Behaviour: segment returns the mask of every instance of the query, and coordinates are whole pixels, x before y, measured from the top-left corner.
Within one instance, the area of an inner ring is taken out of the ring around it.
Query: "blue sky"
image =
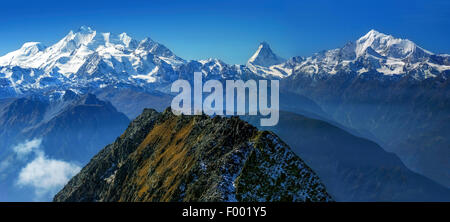
[[[15,1],[1,2],[0,17],[0,56],[18,48],[26,41],[40,41],[47,45],[51,45],[64,36],[71,30],[75,30],[84,24],[98,31],[119,33],[125,32],[138,39],[149,37],[164,44],[182,58],[189,59],[219,58],[229,63],[243,64],[254,53],[260,41],[267,41],[275,52],[285,58],[297,55],[307,56],[321,50],[339,47],[350,41],[355,40],[372,29],[403,38],[408,38],[424,48],[436,53],[450,53],[450,1],[446,0],[424,1],[420,0],[376,1],[351,1],[347,0],[335,1],[316,0],[312,1],[238,1],[234,0],[222,1],[181,1],[177,0],[165,1],[84,1]]]

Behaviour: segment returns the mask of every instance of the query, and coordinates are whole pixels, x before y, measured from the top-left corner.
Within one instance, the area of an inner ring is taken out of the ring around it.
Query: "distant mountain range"
[[[48,117],[57,117],[50,113],[63,114],[59,108],[48,108],[50,104],[61,104],[57,98],[73,95],[77,98],[66,107],[72,107],[79,98],[89,95],[108,102],[100,106],[119,119],[112,128],[119,129],[124,125],[123,113],[130,119],[134,119],[145,108],[154,108],[161,112],[169,105],[173,95],[169,92],[171,83],[179,78],[192,81],[194,72],[202,72],[205,79],[216,79],[222,81],[229,79],[280,79],[280,109],[289,113],[326,122],[337,128],[376,142],[379,146],[368,141],[358,145],[342,148],[343,144],[354,144],[347,141],[317,147],[322,151],[310,156],[319,159],[311,161],[311,166],[320,167],[320,158],[325,158],[325,150],[342,150],[342,155],[358,153],[359,149],[382,148],[397,155],[406,166],[402,166],[397,160],[393,161],[400,171],[389,170],[386,174],[373,172],[378,178],[366,177],[361,179],[354,189],[346,190],[341,187],[330,187],[330,193],[339,193],[352,196],[335,199],[356,200],[409,200],[406,190],[411,191],[411,195],[418,195],[415,200],[435,200],[436,194],[429,190],[439,186],[409,171],[406,167],[450,188],[450,141],[449,137],[450,103],[449,75],[450,71],[450,55],[429,52],[407,39],[401,39],[372,30],[355,41],[351,41],[340,48],[320,52],[308,57],[283,58],[275,54],[267,42],[262,42],[247,63],[243,65],[231,65],[217,59],[187,61],[177,56],[163,45],[148,38],[139,41],[125,34],[99,33],[88,27],[83,27],[71,32],[55,44],[48,47],[36,42],[26,43],[19,49],[0,57],[0,109],[14,111],[19,117],[4,115],[3,143],[9,140],[12,127],[7,127],[10,122],[20,130],[26,132],[22,138],[30,139],[42,132],[57,133],[59,124],[52,124]],[[273,129],[297,152],[297,145],[302,143],[293,138],[300,137],[306,121],[295,121],[284,128]],[[335,179],[334,186],[349,184],[344,181],[357,174],[371,175],[356,165],[345,165],[341,174],[324,179],[326,184]],[[58,117],[60,121],[76,118],[76,123],[91,119],[82,109],[76,109],[70,118]],[[389,186],[369,187],[382,182],[405,192],[389,196]],[[396,159],[387,153],[380,152],[377,172],[387,159]],[[385,175],[394,175],[407,178],[407,182],[392,180]],[[111,143],[118,132],[114,131],[102,144]],[[317,170],[318,174],[329,174],[329,166]],[[343,156],[335,154],[330,161],[342,162]],[[102,147],[89,146],[89,156]],[[22,100],[23,104],[10,107],[11,101]],[[320,130],[314,130],[313,138],[320,138]],[[340,135],[348,135],[338,130],[330,130]],[[365,185],[365,192],[358,189]],[[370,196],[372,190],[379,192]],[[67,105],[50,105],[57,107]]]
[[[278,78],[294,77],[299,75],[312,75],[316,78],[320,78],[324,75],[333,75],[344,72],[353,72],[359,75],[371,73],[378,73],[381,77],[397,78],[410,75],[413,79],[422,80],[433,77],[447,76],[450,69],[449,55],[436,55],[420,47],[408,40],[399,39],[372,30],[355,42],[350,42],[342,48],[321,52],[309,57],[295,57],[288,60],[282,59],[274,53],[266,42],[262,43],[246,65],[229,65],[217,59],[213,59],[194,61],[186,61],[176,55],[163,45],[148,38],[140,41],[134,39],[126,34],[99,33],[91,28],[83,26],[76,32],[72,31],[54,45],[47,47],[38,42],[27,42],[19,49],[0,57],[0,98],[14,96],[42,90],[57,89],[71,89],[78,90],[126,85],[167,92],[167,85],[178,78],[191,79],[192,71],[202,71],[207,78],[221,79],[225,78],[244,79],[251,77]]]

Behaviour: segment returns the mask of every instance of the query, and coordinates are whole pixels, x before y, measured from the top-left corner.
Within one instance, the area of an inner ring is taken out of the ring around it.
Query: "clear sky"
[[[229,63],[243,64],[254,53],[260,41],[267,41],[275,52],[285,58],[297,55],[308,56],[317,51],[339,47],[350,41],[356,40],[371,29],[403,38],[408,38],[427,50],[437,53],[450,53],[450,0],[403,0],[351,1],[347,0],[335,1],[313,0],[309,1],[238,1],[234,0],[220,1],[182,1],[178,0],[152,1],[112,1],[77,0],[69,1],[16,1],[2,1],[0,11],[0,56],[18,48],[26,41],[39,41],[49,46],[64,36],[71,30],[76,30],[83,24],[101,32],[127,33],[138,40],[147,36],[165,45],[179,56],[185,59],[219,58]]]

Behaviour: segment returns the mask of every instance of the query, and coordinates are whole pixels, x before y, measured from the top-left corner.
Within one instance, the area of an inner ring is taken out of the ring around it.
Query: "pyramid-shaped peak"
[[[282,63],[286,60],[276,55],[271,49],[269,45],[266,41],[262,41],[264,42],[261,42],[257,50],[253,55],[248,61],[249,64],[267,67],[278,64]]]

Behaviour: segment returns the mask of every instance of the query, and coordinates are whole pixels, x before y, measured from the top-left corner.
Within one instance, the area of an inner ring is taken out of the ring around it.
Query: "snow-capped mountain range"
[[[306,75],[313,76],[332,75],[337,73],[354,72],[361,74],[372,72],[380,73],[386,76],[397,76],[410,75],[419,80],[448,74],[450,67],[449,55],[436,55],[418,46],[409,40],[401,39],[372,30],[355,42],[350,42],[343,47],[314,54],[310,57],[296,57],[286,60],[276,55],[266,42],[261,43],[254,55],[250,58],[246,65],[229,65],[218,59],[213,59],[194,61],[186,61],[176,55],[163,45],[148,38],[139,41],[125,34],[99,33],[89,27],[83,26],[75,32],[71,31],[54,45],[47,47],[38,42],[27,42],[19,49],[0,57],[0,97],[8,97],[24,94],[38,90],[58,89],[62,90],[66,89],[101,88],[107,86],[120,86],[127,85],[163,91],[167,90],[167,84],[179,78],[190,79],[194,71],[202,71],[207,78],[221,79],[228,78],[240,79],[253,75],[264,78],[284,78],[294,75]]]
[[[295,58],[296,60],[292,61],[294,73],[302,73],[311,75],[318,74],[335,74],[341,72],[356,72],[360,74],[371,72],[375,72],[390,76],[395,75],[410,75],[416,79],[421,80],[432,77],[438,76],[444,72],[450,70],[449,55],[436,55],[418,46],[410,40],[396,38],[390,35],[388,35],[372,30],[355,42],[349,42],[344,47],[321,52],[306,58]]]

